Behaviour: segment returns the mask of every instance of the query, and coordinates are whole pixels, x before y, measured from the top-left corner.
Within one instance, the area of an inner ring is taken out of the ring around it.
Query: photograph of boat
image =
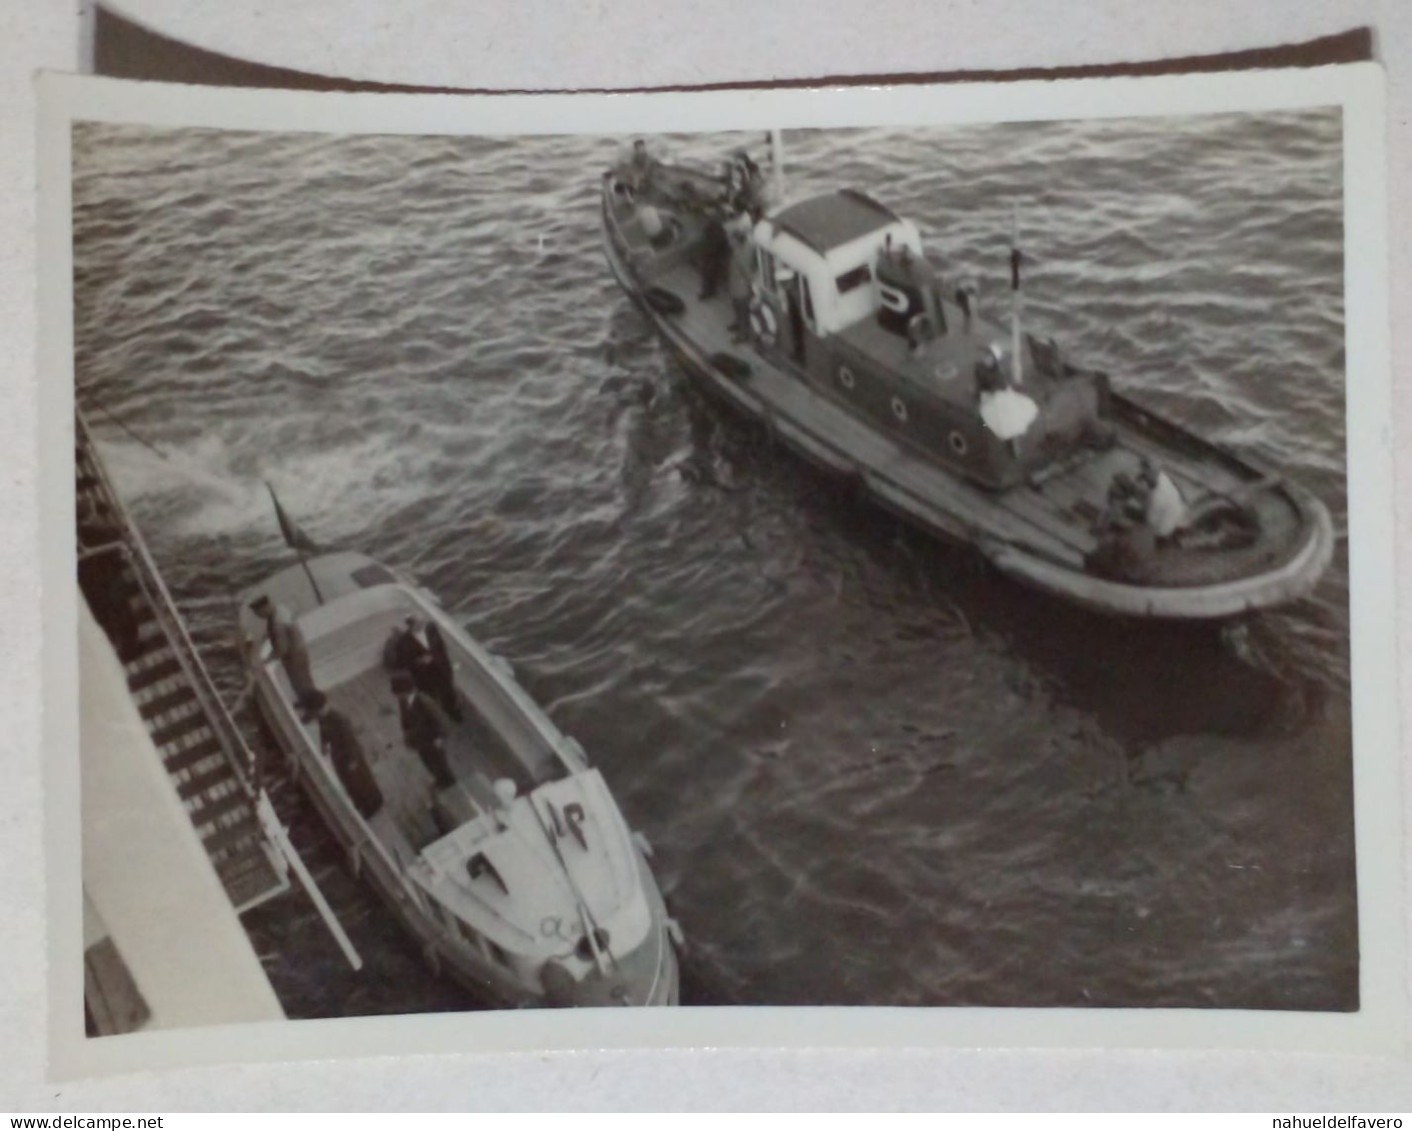
[[[1007,575],[1102,613],[1177,619],[1223,618],[1301,598],[1314,587],[1332,559],[1335,532],[1324,504],[1268,466],[1210,443],[1117,391],[1108,375],[1068,359],[1054,339],[1037,340],[1021,323],[1021,244],[1011,239],[1009,329],[985,315],[973,280],[950,276],[926,255],[917,227],[866,192],[851,187],[797,198],[783,196],[786,175],[779,132],[772,131],[772,153],[764,167],[742,147],[720,169],[658,161],[641,138],[603,180],[604,243],[613,273],[688,369],[718,397],[765,424],[782,442],[821,467],[857,482],[888,507],[933,532],[974,546]]]
[[[364,876],[421,944],[433,969],[444,968],[488,1003],[501,1006],[675,1005],[679,986],[673,940],[681,931],[667,916],[647,860],[649,842],[629,830],[601,775],[577,744],[564,737],[515,682],[508,662],[486,651],[446,617],[435,597],[365,556],[346,552],[304,559],[242,595],[244,633],[260,710],[291,768],[347,852],[352,873]]]
[[[81,120],[72,134],[75,379],[94,449],[259,767],[260,787],[362,963],[354,970],[308,900],[272,899],[240,918],[290,1021],[550,1005],[999,1007],[1348,1013],[1360,1007],[1359,895],[1355,848],[1344,315],[1343,122],[1338,107],[1083,120],[785,129],[772,166],[765,123],[638,139],[609,114],[596,133],[435,135],[173,127]]]

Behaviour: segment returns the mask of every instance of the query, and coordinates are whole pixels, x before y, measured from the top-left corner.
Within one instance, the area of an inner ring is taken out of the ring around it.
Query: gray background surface
[[[1412,1065],[1402,1059],[1150,1051],[680,1051],[436,1057],[224,1067],[58,1084],[44,1082],[43,873],[39,814],[38,587],[35,504],[34,71],[82,69],[83,14],[64,0],[10,0],[0,16],[0,339],[7,377],[0,384],[0,441],[6,453],[0,507],[1,678],[10,692],[0,751],[6,789],[0,792],[0,907],[0,1110],[142,1111],[283,1109],[648,1108],[1234,1109],[1305,1111],[1412,1110]],[[475,5],[449,0],[305,0],[295,5],[179,0],[121,0],[120,11],[168,35],[231,55],[316,72],[423,85],[553,88],[667,85],[857,73],[990,69],[1140,60],[1275,45],[1371,24],[1388,75],[1395,431],[1399,452],[1399,561],[1412,561],[1412,349],[1409,193],[1398,188],[1412,182],[1412,7],[1403,0],[1191,0],[1150,4],[1104,0],[937,3],[933,0],[779,0],[773,4],[622,0],[589,5],[507,0]],[[1404,592],[1400,611],[1404,733],[1412,733],[1412,610]]]

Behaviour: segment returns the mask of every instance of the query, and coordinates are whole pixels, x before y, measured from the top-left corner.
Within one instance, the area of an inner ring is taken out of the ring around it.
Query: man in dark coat
[[[132,606],[134,591],[130,584],[126,564],[126,549],[119,529],[106,506],[97,502],[89,495],[80,495],[78,507],[78,579],[81,590],[95,618],[108,636],[122,662],[126,664],[135,657],[139,641],[140,622]]]
[[[445,748],[445,734],[442,726],[431,706],[408,674],[400,672],[394,676],[392,686],[398,702],[400,720],[405,741],[408,747],[417,753],[439,790],[454,785],[456,780],[448,761]]]
[[[708,215],[702,238],[700,253],[701,289],[698,298],[704,300],[709,300],[726,284],[731,260],[732,249],[723,218],[716,210]]]
[[[436,701],[452,720],[461,721],[462,715],[451,663],[444,639],[436,625],[414,616],[409,616],[404,626],[398,630],[389,646],[391,666],[409,673],[417,687]]]
[[[339,779],[358,812],[366,819],[373,817],[383,806],[383,796],[356,734],[346,717],[329,706],[326,695],[316,691],[304,697],[303,706],[319,727],[321,746],[330,760]]]
[[[127,664],[136,658],[140,633],[140,622],[132,607],[133,590],[129,586],[123,559],[123,548],[119,545],[90,552],[81,550],[77,568],[79,585],[93,615],[108,637],[122,663]]]

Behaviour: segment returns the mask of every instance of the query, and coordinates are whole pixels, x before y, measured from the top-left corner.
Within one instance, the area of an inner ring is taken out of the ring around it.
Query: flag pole
[[[318,585],[305,557],[306,551],[318,552],[318,548],[298,526],[288,517],[280,503],[272,485],[266,480],[266,486],[272,500],[281,534],[286,543],[296,554],[298,560],[310,584],[318,604],[323,605],[324,599]]]
[[[324,599],[316,581],[311,571],[302,551],[296,551],[299,562],[311,586],[317,602],[320,606],[324,603]]]

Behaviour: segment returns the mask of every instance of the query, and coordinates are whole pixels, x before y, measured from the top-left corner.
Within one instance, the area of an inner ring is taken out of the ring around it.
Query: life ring
[[[754,336],[759,343],[767,348],[773,348],[778,340],[778,323],[773,310],[769,305],[758,301],[750,308],[750,324]]]
[[[839,384],[846,390],[852,392],[856,386],[856,377],[848,366],[840,366],[837,372],[837,379]]]
[[[891,409],[894,416],[899,423],[904,424],[908,423],[909,415],[907,405],[900,397],[894,396],[891,402]]]
[[[650,307],[659,313],[667,315],[679,315],[686,309],[684,301],[671,291],[659,286],[653,286],[643,292],[643,298]]]

